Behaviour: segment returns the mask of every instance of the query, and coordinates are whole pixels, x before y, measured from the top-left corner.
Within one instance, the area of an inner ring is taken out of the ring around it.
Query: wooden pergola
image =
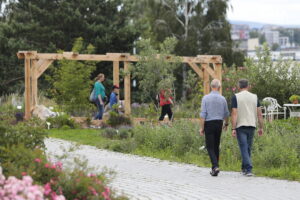
[[[64,59],[69,60],[98,61],[109,61],[113,62],[113,85],[119,85],[119,66],[120,62],[124,62],[124,70],[125,74],[124,80],[125,114],[131,114],[131,88],[130,73],[125,73],[129,71],[129,63],[138,61],[139,57],[125,53],[107,53],[106,55],[92,54],[79,54],[74,52],[52,53],[39,53],[36,51],[19,51],[17,55],[19,59],[25,59],[25,119],[29,119],[33,110],[38,103],[38,79],[51,64],[55,60],[60,60]],[[222,60],[221,56],[215,55],[199,55],[196,57],[181,57],[181,62],[186,63],[192,68],[203,81],[204,90],[204,94],[208,94],[210,91],[210,78],[215,78],[222,81]],[[172,57],[165,58],[171,62],[172,62]]]

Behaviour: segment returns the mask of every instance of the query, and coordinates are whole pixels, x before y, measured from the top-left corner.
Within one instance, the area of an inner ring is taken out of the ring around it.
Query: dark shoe
[[[241,173],[243,174],[241,175],[245,175],[247,171],[245,170],[247,169],[242,169]]]
[[[248,177],[251,177],[255,175],[251,172],[245,172],[245,174],[244,175]]]
[[[218,176],[218,174],[220,171],[218,167],[216,167],[210,172],[211,176]]]

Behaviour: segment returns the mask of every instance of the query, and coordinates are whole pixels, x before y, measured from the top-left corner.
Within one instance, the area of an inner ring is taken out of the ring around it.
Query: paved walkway
[[[132,199],[174,200],[181,200],[185,199],[190,200],[198,199],[203,200],[252,200],[256,199],[267,200],[275,200],[279,199],[290,200],[300,200],[300,183],[282,180],[277,180],[268,178],[254,177],[245,177],[237,172],[221,172],[218,177],[211,177],[208,172],[209,168],[203,168],[193,165],[164,161],[156,159],[125,154],[112,152],[95,148],[90,146],[83,145],[75,147],[69,154],[83,157],[87,159],[89,166],[101,168],[106,167],[115,171],[116,174],[111,185],[118,191],[124,193]],[[63,152],[60,147],[68,148],[72,146],[70,142],[56,139],[46,139],[47,152],[53,155],[61,155]]]

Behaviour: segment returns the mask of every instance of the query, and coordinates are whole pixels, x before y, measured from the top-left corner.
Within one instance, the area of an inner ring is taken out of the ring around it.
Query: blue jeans
[[[237,133],[237,138],[241,154],[242,160],[242,165],[241,167],[243,172],[252,172],[252,168],[251,153],[251,149],[253,141],[254,131],[255,133],[255,127],[240,127],[236,129]]]
[[[98,112],[95,117],[96,121],[97,119],[102,120],[102,118],[104,111],[104,106],[102,103],[101,105],[99,99],[97,99],[96,102],[97,107],[98,111]]]

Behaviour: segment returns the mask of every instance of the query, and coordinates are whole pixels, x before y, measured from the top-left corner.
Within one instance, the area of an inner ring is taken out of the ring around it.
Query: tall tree
[[[132,9],[138,11],[134,17],[136,24],[142,29],[142,37],[147,38],[150,36],[151,39],[157,42],[157,45],[163,41],[167,37],[176,37],[178,41],[175,53],[181,56],[194,56],[200,54],[221,54],[223,57],[227,65],[232,65],[233,61],[232,43],[230,35],[230,26],[226,19],[226,14],[228,6],[228,0],[128,0],[135,9]],[[182,96],[185,97],[185,81],[188,69],[184,64],[182,69],[177,71],[177,78],[182,81],[177,82],[178,86],[181,86]],[[145,8],[143,13],[140,12],[141,8]]]
[[[19,50],[36,50],[40,52],[55,52],[59,49],[67,51],[70,51],[75,38],[82,37],[87,44],[93,44],[95,47],[95,53],[118,52],[127,52],[132,50],[133,42],[138,36],[134,28],[127,20],[128,10],[122,7],[123,0],[115,0],[111,1],[103,0],[51,0],[9,0],[5,8],[0,25],[0,74],[1,84],[0,93],[12,92],[18,88],[22,88],[23,83],[22,79],[16,84],[15,79],[22,78],[23,75],[23,67],[22,62],[17,60],[16,53]]]
[[[204,22],[202,30],[203,35],[201,38],[201,45],[202,43],[201,53],[206,54],[217,54],[222,55],[225,63],[230,66],[234,63],[233,58],[232,43],[230,31],[231,27],[229,23],[226,18],[226,15],[228,7],[228,0],[206,0],[206,7],[207,9],[204,18]]]

